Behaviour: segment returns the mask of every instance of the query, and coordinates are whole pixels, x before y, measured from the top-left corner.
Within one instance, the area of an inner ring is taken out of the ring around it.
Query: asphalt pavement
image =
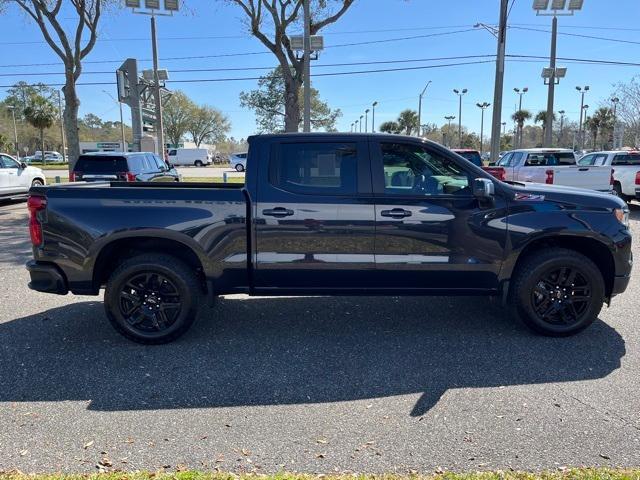
[[[431,472],[435,470],[544,469],[583,465],[639,466],[640,462],[640,315],[640,269],[636,269],[628,291],[602,312],[599,320],[582,334],[562,340],[534,336],[493,303],[483,298],[275,298],[222,297],[215,308],[205,310],[190,333],[173,344],[153,347],[133,344],[116,334],[106,321],[100,297],[40,295],[27,289],[28,274],[22,266],[30,255],[24,202],[0,202],[0,316],[0,469],[30,472],[197,468],[235,471],[374,472]],[[640,206],[632,210],[632,229],[640,235]]]

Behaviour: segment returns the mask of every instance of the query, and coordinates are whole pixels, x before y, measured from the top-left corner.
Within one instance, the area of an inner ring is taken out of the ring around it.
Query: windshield
[[[74,168],[74,171],[84,173],[115,173],[128,171],[127,162],[126,158],[115,156],[87,156],[80,156]]]

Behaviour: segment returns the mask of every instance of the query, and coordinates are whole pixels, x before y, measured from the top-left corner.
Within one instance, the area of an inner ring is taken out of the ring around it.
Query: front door
[[[496,290],[506,235],[506,211],[503,199],[497,194],[493,205],[482,205],[472,193],[471,183],[477,173],[444,151],[419,142],[391,140],[372,142],[372,172],[375,196],[376,240],[375,252],[376,274],[380,287],[403,291],[440,290]]]
[[[259,171],[258,200],[254,213],[255,232],[254,283],[257,290],[326,291],[336,292],[366,288],[372,280],[367,273],[374,271],[374,202],[372,194],[367,142],[360,136],[352,140],[336,142],[314,138],[305,143],[297,139],[291,142],[275,141],[261,159],[256,151],[253,163]]]
[[[23,170],[18,162],[10,157],[5,155],[0,155],[0,194],[22,193],[27,191],[30,185],[29,179],[27,175],[25,175]]]

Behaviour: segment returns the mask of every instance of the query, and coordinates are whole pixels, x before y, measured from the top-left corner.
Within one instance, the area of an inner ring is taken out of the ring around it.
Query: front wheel
[[[199,160],[197,160],[194,162],[194,166],[197,167],[201,167],[203,166],[203,162]]]
[[[242,164],[238,164],[235,166],[235,170],[238,172],[243,172],[244,170],[244,166]]]
[[[31,184],[32,187],[43,186],[44,184],[44,182],[40,179],[34,179]]]
[[[550,248],[543,251],[538,251],[526,258],[515,273],[510,292],[510,302],[517,315],[527,327],[538,333],[549,336],[568,336],[580,332],[595,321],[603,305],[605,292],[603,276],[597,266],[588,258],[578,252],[561,248]]]
[[[193,323],[197,315],[201,298],[201,288],[195,271],[177,258],[162,254],[143,254],[124,261],[111,275],[107,283],[104,301],[107,316],[112,325],[120,334],[133,341],[144,344],[159,344],[171,342],[185,333]]]

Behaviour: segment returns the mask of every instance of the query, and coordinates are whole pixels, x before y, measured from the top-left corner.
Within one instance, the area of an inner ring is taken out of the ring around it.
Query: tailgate
[[[612,187],[611,183],[612,173],[612,168],[608,166],[570,166],[566,167],[553,167],[553,184],[602,191],[610,191]]]

